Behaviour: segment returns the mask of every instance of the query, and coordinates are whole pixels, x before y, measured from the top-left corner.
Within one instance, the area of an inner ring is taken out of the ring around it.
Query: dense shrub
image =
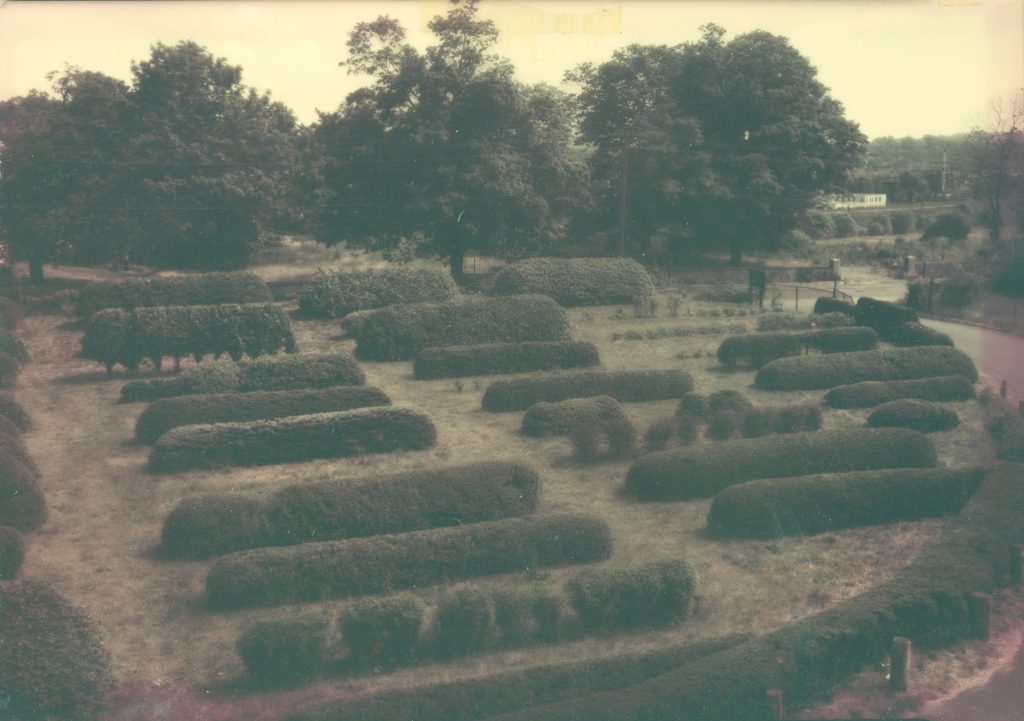
[[[427,605],[416,595],[409,593],[400,593],[377,598],[359,599],[346,606],[338,618],[338,628],[349,651],[349,661],[358,668],[390,667],[410,663],[416,659],[420,648],[420,634]]]
[[[642,371],[617,371],[583,370],[528,376],[499,380],[490,384],[483,395],[482,403],[484,410],[497,412],[525,410],[535,403],[548,402],[599,395],[611,396],[620,402],[638,402],[678,398],[693,389],[693,382],[688,373],[676,370]]]
[[[977,370],[970,358],[957,349],[944,346],[928,346],[911,348],[897,348],[778,359],[761,368],[755,378],[755,386],[765,390],[803,390],[824,389],[866,381],[907,380],[945,375],[962,375],[973,383],[978,379]]]
[[[26,347],[19,337],[8,331],[0,329],[0,353],[5,353],[20,362],[27,362],[29,358],[28,352]]]
[[[3,651],[0,655],[0,686],[3,698],[3,717],[19,721],[88,721],[98,718],[105,693],[110,687],[109,657],[99,640],[95,627],[85,614],[49,587],[33,582],[21,581],[0,585],[0,636],[3,640]]]
[[[20,570],[24,557],[24,542],[21,534],[18,529],[8,526],[0,525],[0,580],[9,580],[14,578]]]
[[[983,288],[983,281],[977,274],[961,271],[950,277],[942,280],[939,286],[938,300],[940,304],[961,311],[972,304],[979,298]]]
[[[524,415],[522,423],[522,434],[530,436],[565,435],[585,425],[594,425],[606,420],[626,418],[625,412],[616,400],[609,396],[596,396],[585,398],[575,398],[554,402],[539,402],[530,406]]]
[[[694,416],[680,416],[659,419],[651,423],[645,432],[644,441],[644,451],[649,452],[665,449],[674,439],[678,445],[686,445],[692,443],[699,437],[701,428],[701,420]]]
[[[197,361],[209,353],[218,356],[226,354],[236,361],[247,355],[254,357],[283,349],[290,353],[295,351],[295,341],[290,322],[282,307],[270,304],[142,307],[129,311],[110,308],[96,313],[88,323],[82,342],[82,356],[103,363],[109,371],[118,363],[134,371],[143,359],[149,359],[159,368],[162,358],[169,356],[177,361],[191,354]]]
[[[739,432],[743,425],[744,413],[733,410],[723,410],[712,414],[708,421],[705,434],[708,439],[717,440],[725,440],[734,436]]]
[[[212,362],[208,361],[186,369],[174,377],[132,380],[122,386],[120,393],[120,402],[153,401],[163,398],[183,395],[227,392],[237,390],[242,374],[242,367],[230,360],[225,359]],[[283,358],[272,358],[279,361]]]
[[[388,452],[400,450],[422,450],[436,444],[436,430],[429,416],[415,408],[381,406],[353,410],[246,422],[174,427],[158,439],[150,455],[149,468],[155,472],[172,472],[194,468],[209,468],[226,465],[253,465]]]
[[[236,647],[250,677],[269,686],[308,683],[315,678],[322,664],[326,643],[327,620],[320,617],[301,617],[259,622],[248,627],[238,640]]]
[[[514,263],[501,270],[495,278],[494,292],[499,295],[522,294],[539,294],[549,296],[565,307],[632,303],[635,299],[657,295],[654,286],[644,267],[632,259],[610,258],[581,258],[571,259],[533,258]]]
[[[37,482],[37,475],[13,453],[3,449],[0,453],[0,525],[10,526],[22,531],[30,531],[42,524],[47,519],[47,510],[44,496]]]
[[[935,451],[926,435],[906,429],[852,429],[799,433],[751,439],[739,439],[651,453],[635,460],[625,477],[626,491],[639,498],[657,500],[678,500],[711,496],[730,485],[756,479],[810,474],[814,473],[911,467],[933,467],[937,461]]]
[[[236,494],[203,494],[184,498],[168,515],[163,524],[161,539],[161,550],[164,555],[173,558],[199,558],[273,544],[275,538],[266,511],[266,504],[258,499]]]
[[[900,210],[891,214],[890,219],[892,232],[898,235],[902,235],[910,232],[914,229],[916,221],[914,213],[909,210]]]
[[[663,559],[631,566],[594,568],[576,574],[567,584],[569,596],[583,628],[589,630],[609,630],[664,626],[680,620],[688,614],[695,597],[697,578],[693,567],[684,559]]]
[[[927,346],[938,345],[953,346],[954,342],[948,335],[917,322],[908,322],[900,326],[889,340],[895,344],[901,346]]]
[[[246,272],[210,273],[147,279],[132,279],[115,282],[93,282],[79,290],[76,302],[76,314],[81,317],[89,317],[101,310],[109,308],[132,309],[148,306],[184,306],[253,303],[263,303],[271,300],[271,294],[264,282],[256,274]]]
[[[563,626],[566,603],[565,597],[556,590],[534,584],[492,592],[495,610],[495,619],[503,645],[510,648],[523,646],[532,643],[557,641],[563,634]]]
[[[635,454],[640,448],[639,430],[627,415],[616,418],[608,418],[581,425],[571,432],[570,439],[574,447],[575,457],[578,461],[587,463],[610,459],[621,459]]]
[[[983,473],[976,469],[894,469],[816,475],[751,481],[726,488],[715,496],[708,514],[708,531],[717,536],[767,538],[790,535],[803,535],[852,527],[915,520],[958,512],[980,483]]]
[[[878,345],[878,335],[871,328],[857,327],[837,328],[790,333],[779,332],[750,334],[728,337],[722,342],[717,353],[719,361],[728,367],[734,367],[743,364],[758,368],[773,360],[785,357],[801,355],[811,348],[826,353],[847,352],[872,349]]]
[[[24,319],[24,314],[18,302],[11,298],[0,295],[0,326],[8,331],[16,329],[21,325]]]
[[[836,231],[835,238],[846,238],[864,233],[864,228],[858,224],[856,220],[848,213],[837,213],[832,215]]]
[[[680,418],[689,417],[700,419],[706,418],[710,410],[708,397],[693,391],[685,393],[681,398],[675,415]]]
[[[20,370],[17,360],[7,353],[0,351],[0,386],[7,387],[13,385]]]
[[[808,210],[800,221],[800,229],[808,235],[814,240],[821,240],[835,238],[837,230],[833,217],[829,214],[821,211],[813,210]]]
[[[997,457],[1002,460],[1017,462],[1024,461],[1024,417],[1007,404],[998,403],[988,411],[990,416],[986,423],[986,429],[991,436],[996,447]]]
[[[862,327],[842,327],[813,331],[806,334],[808,347],[824,353],[840,353],[867,350],[877,347],[879,340],[878,334],[872,328]]]
[[[885,402],[902,398],[916,398],[933,401],[963,401],[976,397],[972,381],[961,375],[932,377],[910,380],[884,381],[867,381],[834,387],[824,397],[823,402],[828,406],[834,408],[848,408],[873,407]]]
[[[993,289],[998,292],[1004,294],[1017,297],[1024,296],[1024,255],[1019,255],[1004,266],[1006,267],[997,273],[993,281]]]
[[[340,318],[352,312],[398,304],[446,302],[458,298],[459,290],[450,273],[440,266],[391,266],[384,268],[353,272],[341,270],[319,270],[314,277],[303,286],[299,300],[299,310],[304,316],[323,318]]]
[[[895,335],[904,323],[919,321],[916,311],[911,308],[886,301],[877,300],[867,297],[860,297],[857,302],[855,308],[855,318],[858,324],[872,328],[885,338]]]
[[[970,232],[970,225],[967,219],[959,213],[952,212],[939,215],[927,226],[921,239],[925,241],[934,238],[941,237],[953,240],[964,240]]]
[[[820,428],[822,416],[820,405],[795,405],[793,406],[765,406],[752,408],[744,412],[742,416],[742,434],[749,439],[777,433],[793,433],[815,431]]]
[[[224,609],[315,600],[429,585],[437,582],[546,567],[606,560],[611,555],[612,537],[605,521],[578,514],[521,519],[517,518],[399,534],[301,545],[296,547],[260,549],[228,555],[215,562],[206,578],[207,597],[211,607]]]
[[[893,232],[891,222],[887,213],[878,213],[873,216],[869,222],[868,227],[868,234],[874,236],[891,234]]]
[[[900,399],[881,404],[868,418],[867,423],[868,427],[896,427],[909,428],[924,432],[943,431],[952,429],[960,423],[956,413],[940,405],[928,401],[916,399]]]
[[[450,592],[443,596],[438,604],[434,624],[434,648],[440,658],[452,658],[481,650],[494,643],[493,635],[496,627],[494,602],[489,593],[475,586],[465,586]]]
[[[815,303],[813,311],[814,314],[842,313],[851,316],[855,315],[855,304],[841,299],[822,296],[818,298]]]
[[[592,343],[565,341],[535,341],[518,343],[500,343],[476,345],[426,348],[420,351],[414,359],[413,374],[416,379],[429,379],[530,372],[530,371],[588,367],[599,364],[598,351]]]
[[[465,345],[492,342],[556,341],[571,339],[570,327],[564,310],[550,298],[539,296],[522,296],[509,298],[468,297],[462,300],[439,304],[415,304],[392,306],[347,317],[342,322],[347,333],[357,340],[356,358],[369,360],[400,360],[412,358],[425,348],[454,345]]]
[[[378,389],[364,386],[339,386],[331,388],[321,388],[304,390],[260,391],[188,396],[158,400],[143,411],[136,423],[136,437],[144,443],[152,444],[164,433],[172,428],[187,425],[259,420],[338,411],[391,404],[388,396]]]

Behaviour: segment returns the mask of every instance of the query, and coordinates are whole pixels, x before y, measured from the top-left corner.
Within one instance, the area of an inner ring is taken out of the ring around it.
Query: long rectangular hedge
[[[961,375],[973,382],[977,382],[978,374],[975,365],[967,355],[954,348],[943,346],[928,346],[908,348],[889,348],[855,352],[785,358],[773,361],[760,369],[755,378],[755,386],[765,390],[803,390],[824,389],[866,381],[904,380],[949,375]]]
[[[549,297],[530,295],[505,298],[470,297],[448,303],[395,305],[372,311],[361,311],[342,320],[346,333],[357,340],[355,356],[360,359],[385,361],[411,359],[424,348],[442,346],[476,344],[490,342],[557,341],[571,339],[570,326],[564,309]]]
[[[879,337],[873,329],[862,327],[844,327],[839,328],[797,332],[780,332],[758,333],[729,336],[720,344],[717,354],[719,361],[727,367],[735,367],[742,363],[758,368],[773,360],[803,354],[812,349],[825,353],[849,352],[873,349],[878,345]]]
[[[281,307],[271,304],[241,304],[237,305],[209,305],[142,307],[133,310],[111,309],[99,311],[88,322],[82,342],[82,356],[105,364],[109,372],[118,363],[134,371],[142,360],[149,359],[159,368],[162,358],[169,356],[176,360],[191,355],[198,361],[207,354],[218,356],[225,354],[237,361],[244,355],[254,357],[283,350],[291,354],[297,347],[289,318]]]
[[[568,434],[587,425],[599,425],[607,421],[628,420],[628,416],[616,400],[609,396],[593,396],[582,398],[573,398],[552,403],[540,402],[530,406],[523,417],[521,430],[524,435],[537,437]]]
[[[655,452],[641,457],[632,464],[625,478],[625,490],[636,497],[649,500],[680,500],[712,496],[729,486],[757,479],[807,475],[819,473],[893,468],[932,467],[937,463],[936,451],[925,434],[905,429],[849,428],[838,430],[787,434],[748,439],[737,439]]]
[[[588,367],[599,364],[598,351],[592,343],[568,341],[529,341],[518,343],[491,343],[487,344],[424,348],[414,358],[413,374],[416,379],[433,379],[495,374],[523,373],[532,371]]]
[[[79,291],[76,301],[76,314],[80,317],[89,317],[100,310],[111,308],[132,309],[149,306],[176,306],[261,303],[272,301],[272,296],[267,286],[259,276],[249,272],[217,272],[170,277],[161,277],[145,279],[130,279],[114,282],[96,282],[88,284]]]
[[[159,400],[147,407],[136,421],[135,435],[142,443],[151,444],[167,431],[180,426],[229,422],[241,422],[338,411],[391,404],[390,398],[379,389],[365,386],[337,386],[332,388],[276,391],[261,391],[184,396]]]
[[[876,406],[889,401],[907,398],[912,398],[937,402],[970,400],[975,397],[975,390],[972,381],[961,375],[953,375],[894,381],[867,381],[834,387],[825,394],[823,401],[827,406],[834,408],[863,408]]]
[[[233,465],[255,465],[406,450],[422,450],[436,444],[436,430],[430,417],[418,409],[402,406],[379,406],[354,410],[245,422],[180,426],[165,433],[158,439],[150,454],[149,467],[152,472],[174,472],[182,470]]]
[[[495,278],[494,291],[498,295],[539,294],[551,297],[564,307],[632,303],[638,299],[656,295],[655,287],[646,270],[634,260],[618,258],[578,258],[574,259],[534,258],[516,262],[502,269]]]
[[[620,402],[640,402],[678,398],[694,389],[691,375],[679,370],[624,371],[585,370],[563,372],[504,379],[492,382],[485,391],[482,401],[483,410],[495,412],[526,410],[535,403],[556,401],[602,395],[611,397]]]
[[[983,475],[982,469],[893,469],[758,480],[728,487],[715,496],[708,514],[707,523],[709,532],[716,536],[759,538],[810,534],[852,527],[914,520],[957,513],[978,487]]]
[[[536,510],[541,479],[533,467],[520,462],[491,461],[352,480],[313,480],[287,486],[262,499],[234,494],[211,494],[186,497],[167,517],[163,525],[161,551],[173,558],[202,558],[246,549],[397,533],[528,515]]]
[[[304,544],[300,546],[250,550],[222,557],[210,568],[206,580],[207,601],[212,608],[227,609],[310,601],[429,585],[443,581],[526,570],[530,568],[588,563],[610,558],[613,540],[608,525],[600,518],[578,515],[560,515],[543,517],[515,518],[382,536]]]
[[[869,665],[883,661],[895,635],[934,647],[962,640],[971,634],[969,596],[972,592],[993,592],[1008,570],[1009,546],[1024,541],[1024,483],[1020,466],[1005,466],[989,471],[975,494],[947,528],[940,542],[926,549],[893,579],[832,608],[773,632],[629,687],[492,717],[491,721],[587,721],[728,719],[732,721],[760,721],[771,716],[766,693],[770,688],[783,691],[788,708],[798,708]]]
[[[857,302],[854,311],[854,316],[858,324],[873,328],[884,338],[890,338],[897,334],[901,326],[906,323],[919,321],[917,313],[914,309],[894,303],[865,297],[860,297]]]
[[[391,266],[386,268],[361,271],[347,271],[339,269],[320,270],[302,287],[299,300],[299,310],[305,316],[323,318],[340,318],[352,312],[399,304],[447,302],[457,298],[460,292],[450,273],[438,266]]]

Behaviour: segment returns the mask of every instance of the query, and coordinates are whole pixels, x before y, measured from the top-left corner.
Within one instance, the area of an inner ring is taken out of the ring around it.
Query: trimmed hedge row
[[[289,318],[281,307],[271,304],[242,304],[144,307],[129,311],[117,309],[102,310],[95,314],[88,323],[82,342],[82,357],[101,362],[109,371],[119,363],[134,372],[142,360],[149,359],[159,368],[164,357],[168,355],[177,361],[191,354],[197,361],[209,353],[218,356],[225,353],[237,361],[244,355],[255,357],[283,349],[290,353],[295,352],[295,341]]]
[[[341,270],[320,270],[302,287],[299,299],[299,310],[305,316],[323,318],[340,318],[352,312],[399,304],[446,302],[458,298],[460,291],[450,273],[443,268],[434,266],[391,266],[387,268],[353,272]]]
[[[718,443],[660,451],[643,456],[633,463],[625,478],[625,490],[635,497],[651,500],[681,500],[711,496],[731,485],[757,479],[845,471],[936,466],[936,453],[926,435],[906,429],[850,429],[788,434],[761,438],[728,440]]]
[[[720,362],[728,367],[735,367],[742,362],[758,369],[769,361],[789,356],[801,355],[812,349],[826,353],[849,352],[867,350],[877,347],[879,339],[877,333],[870,328],[858,327],[839,328],[790,333],[777,332],[739,335],[726,338],[718,348],[717,355]]]
[[[32,425],[31,420],[21,404],[17,402],[13,396],[7,393],[0,393],[0,414],[8,419],[18,427],[23,432],[31,431]]]
[[[362,385],[366,380],[360,365],[346,353],[315,353],[262,357],[241,365],[229,360],[209,361],[186,369],[175,377],[133,380],[122,386],[120,402],[153,401],[169,397],[200,394],[322,388],[345,385]]]
[[[115,282],[96,282],[88,284],[79,291],[76,302],[76,314],[81,317],[89,317],[101,310],[109,308],[132,309],[149,306],[184,306],[253,303],[269,302],[272,298],[268,288],[261,278],[250,272],[221,272],[146,279],[132,279]]]
[[[551,403],[541,402],[531,405],[523,416],[522,431],[524,435],[537,437],[568,434],[585,425],[598,424],[607,420],[617,420],[626,418],[626,414],[617,401],[609,396],[597,396],[586,398],[574,398]]]
[[[20,362],[27,362],[29,359],[28,351],[21,339],[9,331],[0,329],[0,353],[5,353]]]
[[[909,322],[901,325],[893,334],[891,341],[900,346],[926,346],[937,345],[954,346],[952,339],[946,334],[926,326],[918,322]]]
[[[901,399],[888,402],[878,407],[867,419],[867,426],[872,427],[897,427],[908,428],[924,432],[943,431],[952,429],[960,423],[956,413],[939,405],[927,401],[915,399]]]
[[[10,526],[24,532],[33,530],[42,524],[48,515],[44,496],[37,482],[37,476],[32,467],[26,464],[15,454],[3,448],[0,452],[0,525]]]
[[[665,559],[632,566],[589,569],[576,575],[567,583],[567,591],[583,629],[588,631],[637,628],[669,625],[687,616],[695,600],[697,576],[692,566],[683,559]]]
[[[420,351],[414,359],[413,374],[417,380],[497,374],[524,373],[532,371],[587,367],[600,364],[597,348],[590,342],[556,341],[531,341],[518,343],[503,343],[442,347],[429,347]]]
[[[159,438],[150,454],[149,467],[152,472],[172,472],[195,468],[209,468],[228,465],[253,465],[388,452],[399,450],[422,450],[436,444],[436,430],[429,416],[416,408],[380,406],[354,410],[247,422],[181,426],[170,430]]]
[[[495,278],[494,293],[501,295],[524,294],[539,294],[549,296],[565,307],[632,303],[638,298],[656,296],[656,291],[653,282],[644,267],[632,259],[610,258],[582,258],[572,259],[534,258],[516,262],[502,269]]]
[[[207,600],[212,608],[227,609],[317,600],[434,584],[440,581],[519,571],[529,568],[578,564],[607,559],[612,551],[612,535],[604,520],[578,514],[520,519],[515,518],[398,534],[309,544],[293,547],[250,550],[222,557],[210,569],[206,579]]]
[[[911,380],[889,381],[867,381],[834,387],[824,397],[823,402],[831,408],[853,408],[872,407],[886,402],[903,398],[915,398],[932,401],[957,401],[970,400],[976,396],[972,381],[961,375],[953,376],[938,376]]]
[[[323,666],[328,628],[328,620],[322,617],[299,617],[261,621],[249,626],[237,640],[236,649],[251,678],[269,687],[291,685],[311,682]]]
[[[988,402],[995,405],[986,410],[988,417],[985,426],[993,440],[997,453],[997,457],[1003,460],[1019,462],[1024,460],[1024,417],[1007,403],[993,399]]]
[[[857,302],[854,311],[854,315],[858,325],[868,326],[875,330],[884,338],[893,337],[906,322],[919,322],[917,312],[911,308],[891,302],[878,300],[867,297],[860,297]]]
[[[333,388],[275,391],[260,391],[187,396],[159,400],[147,407],[137,419],[135,430],[136,436],[142,443],[152,444],[163,434],[172,428],[187,425],[251,421],[338,411],[391,404],[390,398],[377,388],[362,386],[338,386]]]
[[[490,342],[557,341],[571,339],[570,325],[564,310],[551,298],[533,295],[505,298],[471,297],[446,303],[397,305],[350,315],[341,321],[345,332],[357,340],[355,358],[380,361],[410,359],[425,348],[456,345],[469,345]]]
[[[761,368],[754,380],[756,387],[766,390],[803,390],[824,389],[865,381],[905,380],[948,375],[962,375],[973,383],[978,379],[977,369],[969,357],[957,349],[944,346],[927,346],[916,348],[894,348],[778,359]]]
[[[899,469],[826,474],[752,481],[727,488],[715,496],[707,517],[708,531],[715,536],[758,538],[810,534],[852,527],[908,521],[957,513],[975,491],[984,475],[981,469]]]
[[[736,413],[739,423],[739,430],[745,438],[755,438],[772,434],[805,432],[816,431],[821,427],[822,414],[820,405],[793,405],[791,406],[765,406],[753,407],[739,412],[727,410],[723,413]]]
[[[493,381],[486,389],[482,401],[483,410],[495,412],[526,410],[535,403],[550,402],[601,395],[610,396],[620,402],[640,402],[678,398],[693,389],[693,379],[688,373],[677,370],[639,371],[614,371],[588,370],[584,371],[571,371]]]
[[[816,301],[812,312],[816,314],[837,313],[843,313],[851,316],[855,316],[855,307],[854,303],[835,298],[825,297],[819,297]]]
[[[16,577],[24,560],[24,543],[21,531],[11,526],[0,525],[0,580],[9,580]]]

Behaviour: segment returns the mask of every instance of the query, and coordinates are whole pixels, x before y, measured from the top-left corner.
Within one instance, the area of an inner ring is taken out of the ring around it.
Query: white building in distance
[[[849,193],[847,194],[826,196],[825,201],[830,208],[834,209],[871,208],[884,208],[886,205],[886,194]]]

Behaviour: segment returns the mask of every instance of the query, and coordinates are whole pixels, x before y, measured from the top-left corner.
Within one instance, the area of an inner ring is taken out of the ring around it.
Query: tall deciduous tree
[[[1021,202],[1024,189],[1020,176],[1024,169],[1024,90],[1020,90],[1010,100],[996,99],[990,104],[988,127],[974,129],[968,137],[966,153],[972,189],[975,197],[985,203],[987,223],[991,241],[997,249],[1002,248],[1003,241],[1002,235],[1007,213],[1022,213]]]

